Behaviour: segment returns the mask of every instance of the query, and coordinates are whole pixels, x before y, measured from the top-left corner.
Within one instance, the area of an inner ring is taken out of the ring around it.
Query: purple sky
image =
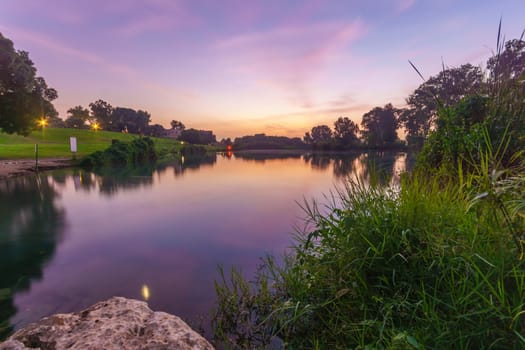
[[[422,82],[407,62],[410,58],[426,77],[437,74],[443,61],[450,67],[469,62],[482,66],[495,47],[499,18],[503,17],[503,31],[508,39],[518,37],[525,26],[525,1],[383,0],[379,1],[267,0],[77,0],[1,0],[0,31],[14,42],[16,48],[28,51],[39,72],[60,95],[55,104],[63,119],[70,107],[88,104],[100,98],[114,105],[146,110],[152,114],[152,122],[168,126],[171,119],[181,120],[188,127],[213,129],[219,138],[263,132],[274,135],[301,136],[314,125],[325,123],[331,125],[338,116],[347,116],[356,121],[371,108],[391,102],[401,108],[406,96]]]

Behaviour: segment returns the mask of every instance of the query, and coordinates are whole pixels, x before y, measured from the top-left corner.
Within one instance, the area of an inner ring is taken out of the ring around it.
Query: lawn
[[[82,157],[98,150],[103,150],[110,146],[113,139],[124,141],[129,141],[140,136],[136,135],[105,131],[98,131],[74,129],[62,128],[47,128],[43,130],[33,131],[29,136],[11,135],[0,132],[0,159],[26,159],[35,157],[35,144],[39,144],[39,158],[71,157],[70,146],[70,137],[77,137],[77,150],[76,157]],[[164,149],[171,150],[180,148],[180,142],[176,140],[164,138],[153,138],[158,151]]]

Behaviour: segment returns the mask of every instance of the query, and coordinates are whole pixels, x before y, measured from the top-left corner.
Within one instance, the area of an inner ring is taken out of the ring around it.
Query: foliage
[[[495,81],[517,83],[525,79],[525,42],[523,36],[519,39],[513,39],[503,43],[503,47],[498,47],[498,53],[489,59],[487,63],[487,68],[490,73],[490,80]]]
[[[292,252],[280,268],[267,258],[253,285],[248,286],[238,272],[217,283],[218,305],[214,315],[217,340],[232,348],[259,348],[273,336],[279,336],[287,348],[354,349],[520,349],[524,347],[525,267],[520,250],[515,244],[509,227],[501,224],[502,213],[491,201],[472,202],[472,193],[453,181],[429,180],[422,174],[404,177],[399,190],[388,190],[380,186],[351,181],[345,190],[340,191],[324,216],[316,206],[306,203],[304,208],[308,215],[308,230],[296,235]],[[517,216],[510,219],[514,228],[525,229],[525,222]]]
[[[325,125],[320,125],[312,128],[311,131],[306,133],[303,139],[305,143],[311,145],[315,148],[329,148],[331,144],[332,140],[332,131],[329,126]]]
[[[282,136],[268,136],[264,134],[255,134],[257,135],[239,137],[234,140],[233,146],[235,150],[250,149],[300,149],[305,147],[305,145],[300,138],[290,138]],[[224,145],[228,145],[228,140],[224,140]]]
[[[489,86],[489,108],[490,112],[487,121],[487,125],[491,139],[496,143],[501,142],[505,136],[509,139],[508,150],[525,149],[525,143],[525,42],[522,34],[522,38],[503,42],[498,38],[498,51],[488,62],[487,67],[490,73]]]
[[[136,134],[141,134],[145,133],[149,124],[151,116],[148,112],[140,110],[136,111],[130,108],[116,107],[112,114],[112,131],[122,131],[131,133]]]
[[[173,120],[170,123],[171,129],[174,129],[179,131],[183,131],[185,128],[185,126],[181,121]]]
[[[112,115],[113,117],[114,108],[107,102],[100,99],[88,105],[91,111],[91,115],[94,120],[98,123],[103,130],[113,130],[112,126],[113,122]]]
[[[81,160],[81,165],[88,168],[106,166],[115,166],[138,165],[145,162],[155,161],[157,158],[157,154],[153,140],[147,137],[133,139],[131,142],[123,142],[116,140],[113,143],[110,147],[103,151],[97,151]]]
[[[359,126],[347,117],[339,117],[334,123],[334,131],[333,135],[336,143],[338,146],[343,147],[355,146],[359,144],[358,136],[359,132]]]
[[[68,115],[67,119],[65,121],[65,126],[69,128],[77,128],[84,129],[88,128],[88,124],[87,124],[90,120],[90,114],[88,109],[86,109],[79,105],[73,108],[71,108],[67,111]]]
[[[422,151],[419,163],[420,167],[441,171],[441,167],[446,167],[445,172],[453,172],[459,164],[460,168],[478,163],[490,149],[501,149],[502,153],[497,156],[503,168],[515,167],[517,159],[516,151],[525,148],[525,90],[523,82],[525,81],[525,43],[521,40],[513,40],[500,44],[498,38],[498,52],[488,62],[487,67],[490,73],[490,78],[486,86],[487,95],[471,95],[464,98],[455,105],[443,106],[438,110],[435,122],[435,129],[430,135]],[[501,169],[493,168],[494,172]]]
[[[395,144],[398,140],[397,133],[398,118],[399,110],[393,107],[393,105],[389,103],[382,107],[376,107],[363,115],[361,124],[362,130],[363,140],[367,146],[373,148],[378,147],[382,147]]]
[[[466,155],[474,156],[483,144],[483,138],[482,133],[483,127],[481,123],[486,119],[488,112],[488,99],[481,96],[472,96],[465,99],[455,106],[440,109],[436,123],[436,129],[428,138],[423,149],[418,158],[419,166],[425,168],[438,169],[441,167],[446,167],[448,172],[454,172],[460,162],[464,164]]]
[[[58,95],[56,90],[48,87],[44,79],[35,75],[37,71],[27,52],[23,51],[15,50],[12,41],[6,38],[0,32],[0,128],[3,132],[10,133],[16,133],[24,135],[28,135],[32,129],[36,127],[36,119],[48,116],[55,118],[58,114],[50,101],[57,99]]]
[[[400,116],[400,121],[407,131],[408,135],[413,136],[421,136],[426,137],[431,129],[439,108],[454,105],[466,96],[476,94],[482,93],[485,88],[484,77],[481,69],[470,64],[465,64],[459,67],[445,68],[438,74],[431,77],[422,84],[407,98],[406,102],[409,107],[402,112]]]
[[[209,145],[217,142],[215,136],[212,131],[203,130],[199,130],[191,128],[183,130],[178,138],[179,140],[195,144]]]
[[[146,130],[145,134],[149,135],[147,136],[160,137],[164,137],[166,134],[166,130],[162,125],[158,124],[153,124],[155,125],[149,125]]]

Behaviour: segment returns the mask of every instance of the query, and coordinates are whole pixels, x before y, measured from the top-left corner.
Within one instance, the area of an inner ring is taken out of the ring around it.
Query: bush
[[[114,140],[113,144],[110,147],[103,151],[97,151],[81,160],[81,166],[89,168],[105,166],[116,166],[137,165],[146,162],[154,161],[157,159],[157,155],[154,143],[152,139],[148,137],[134,139],[130,142],[125,142]]]

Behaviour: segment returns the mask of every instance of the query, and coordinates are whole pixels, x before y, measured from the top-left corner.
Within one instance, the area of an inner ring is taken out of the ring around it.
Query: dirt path
[[[4,179],[8,177],[32,174],[35,173],[35,160],[25,159],[21,160],[0,160],[0,179]],[[67,158],[48,158],[46,159],[40,159],[38,163],[38,170],[40,171],[56,169],[60,168],[69,167],[73,165],[72,160]]]

